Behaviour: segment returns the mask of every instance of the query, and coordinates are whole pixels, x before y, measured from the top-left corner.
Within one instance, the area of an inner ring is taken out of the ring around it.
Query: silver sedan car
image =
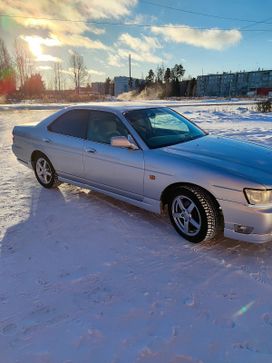
[[[35,126],[27,125],[15,127],[13,131],[13,151],[19,161],[33,169],[39,183],[46,188],[54,187],[63,182],[95,190],[153,212],[162,213],[168,210],[171,222],[178,233],[188,241],[196,243],[214,238],[222,230],[226,237],[257,243],[267,242],[272,239],[272,149],[264,146],[220,137],[211,136],[180,114],[168,107],[139,105],[105,105],[74,106],[63,109],[50,116]]]

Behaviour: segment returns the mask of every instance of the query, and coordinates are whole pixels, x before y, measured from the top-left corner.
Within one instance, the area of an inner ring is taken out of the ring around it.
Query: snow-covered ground
[[[226,239],[200,245],[193,245],[181,239],[170,225],[167,218],[152,214],[102,195],[72,186],[62,185],[58,190],[45,190],[37,183],[31,171],[18,164],[11,151],[11,129],[16,124],[40,120],[53,110],[12,110],[0,112],[0,191],[0,363],[197,363],[272,363],[272,242],[264,245],[253,245]],[[238,137],[272,145],[272,116],[259,114],[242,105],[183,107],[179,110],[211,133]]]
[[[255,99],[245,98],[247,99],[239,98],[226,99],[216,98],[210,98],[206,99],[198,98],[190,99],[186,98],[181,101],[179,100],[173,100],[172,98],[168,100],[143,100],[139,99],[138,102],[145,103],[156,103],[167,105],[174,105],[193,106],[216,105],[251,105],[255,104],[259,101]],[[55,110],[60,109],[67,106],[72,105],[71,103],[38,103],[35,101],[22,101],[18,103],[2,104],[0,102],[0,111],[11,110]],[[115,102],[119,103],[124,101],[118,100],[107,101],[111,104]],[[83,103],[73,103],[76,105],[85,104]]]

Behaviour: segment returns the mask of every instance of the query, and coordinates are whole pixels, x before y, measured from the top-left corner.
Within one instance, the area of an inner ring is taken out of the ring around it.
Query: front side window
[[[128,132],[126,128],[123,124],[118,118],[118,117],[113,114],[109,112],[99,111],[91,111],[88,123],[87,132],[87,138],[88,140],[100,143],[111,144],[111,138],[115,136],[123,136],[128,137]]]
[[[130,123],[141,137],[147,145],[151,149],[173,145],[195,139],[206,135],[204,131],[200,129],[195,125],[178,113],[168,108],[150,108],[148,109],[142,109],[130,111],[125,114],[125,116]]]
[[[64,135],[71,136],[84,139],[86,138],[86,133],[89,115],[89,110],[70,110],[65,113],[56,119],[48,128],[49,131]]]

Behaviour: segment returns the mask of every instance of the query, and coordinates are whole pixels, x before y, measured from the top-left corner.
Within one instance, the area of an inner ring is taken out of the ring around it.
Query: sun
[[[37,59],[41,59],[43,54],[40,38],[36,36],[30,36],[26,38],[29,46],[29,48],[31,52],[36,58]]]

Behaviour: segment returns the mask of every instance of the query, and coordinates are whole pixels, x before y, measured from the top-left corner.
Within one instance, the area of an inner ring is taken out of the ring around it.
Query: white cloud
[[[109,54],[108,57],[107,61],[108,65],[115,67],[118,67],[119,68],[123,66],[121,57],[117,54]]]
[[[22,34],[21,38],[31,45],[36,46],[44,45],[49,47],[60,46],[61,44],[59,40],[55,38],[43,38],[39,36],[33,35],[35,36],[23,36]]]
[[[88,69],[87,71],[90,76],[105,76],[105,72],[96,70],[94,69]],[[70,67],[67,69],[62,69],[60,72],[69,76],[74,77],[73,69],[74,68]]]
[[[110,53],[108,56],[107,61],[107,65],[110,66],[120,68],[126,66],[127,67],[129,54],[131,55],[132,63],[132,65],[137,66],[138,68],[139,64],[135,62],[141,62],[153,63],[157,64],[162,62],[162,58],[156,56],[151,54],[140,54],[131,50],[132,49],[118,48],[120,49],[116,49],[116,53]]]
[[[142,24],[150,24],[154,23],[157,19],[157,17],[152,15],[151,16],[146,14],[136,14],[134,18],[128,19],[125,22],[129,24],[133,24],[137,25]]]
[[[85,36],[84,36],[77,34],[73,34],[67,33],[69,34],[58,34],[57,39],[63,44],[69,46],[79,47],[83,47],[91,49],[102,49],[106,50],[108,47],[100,41],[96,40],[93,40]],[[53,36],[53,34],[50,35]]]
[[[52,70],[52,67],[50,66],[37,66],[36,69],[41,70],[46,70],[44,71],[48,70]]]
[[[59,71],[64,74],[66,74],[72,76],[73,76],[73,73],[70,69],[68,70],[63,69]]]
[[[36,29],[44,29],[48,31],[48,35],[59,42],[63,45],[75,46],[98,49],[106,49],[106,47],[102,42],[92,39],[85,34],[88,32],[92,32],[98,35],[103,33],[105,30],[96,26],[91,24],[87,24],[87,21],[102,19],[116,19],[130,14],[133,7],[137,4],[137,0],[76,0],[57,1],[45,0],[40,1],[26,0],[22,1],[14,0],[0,1],[0,12],[5,13],[10,13],[19,17],[13,17],[14,21],[27,28]],[[62,19],[65,21],[57,21],[53,19]]]
[[[186,27],[182,28],[183,25],[177,25],[169,24],[164,27],[159,27],[153,26],[150,30],[154,33],[163,36],[165,40],[170,41],[177,43],[182,43],[192,45],[198,47],[202,47],[208,49],[222,50],[238,43],[242,39],[242,35],[240,31],[235,29],[227,30],[222,30],[213,28],[206,30],[197,29],[190,27]]]
[[[129,53],[130,54],[133,61],[140,62],[144,62],[148,63],[157,64],[162,63],[163,59],[160,57],[155,55],[150,52],[145,52],[147,53],[141,52],[137,52],[137,49],[134,51],[130,49],[120,48],[117,51],[117,53],[121,59],[128,60]]]
[[[72,0],[65,0],[65,8],[68,3],[74,11],[78,11],[78,13],[85,16],[89,19],[100,19],[115,18],[119,18],[123,16],[126,16],[130,14],[133,7],[137,5],[137,0],[113,0],[115,1],[109,0],[80,0],[76,3]]]
[[[162,58],[154,54],[157,48],[162,48],[162,46],[156,38],[148,36],[142,34],[141,37],[134,37],[127,33],[124,33],[119,36],[118,40],[115,44],[116,53],[109,57],[112,64],[116,64],[122,60],[127,60],[130,53],[133,61],[142,62],[153,63],[157,64],[162,62]]]
[[[105,72],[96,70],[94,69],[88,69],[88,73],[91,75],[94,75],[101,76],[105,75]]]
[[[93,33],[97,35],[100,35],[105,33],[107,31],[103,28],[97,27],[93,25],[89,24],[88,26],[88,30]]]
[[[131,35],[127,33],[122,33],[119,38],[119,42],[125,45],[138,52],[142,52],[146,53],[156,49],[157,48],[162,48],[162,47],[158,40],[155,38],[148,36],[142,35],[142,37],[140,38],[131,36]]]
[[[35,60],[34,58],[34,61],[39,62],[54,62],[61,63],[62,61],[63,60],[58,57],[53,56],[49,54],[43,54],[39,55]]]

